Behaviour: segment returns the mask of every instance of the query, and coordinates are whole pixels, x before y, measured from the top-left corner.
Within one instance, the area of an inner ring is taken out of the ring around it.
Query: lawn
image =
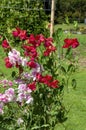
[[[56,24],[55,27],[55,29],[63,27],[62,28],[63,30],[67,30],[74,29],[74,24],[68,24],[70,25],[66,24]],[[86,28],[86,24],[80,23],[82,24],[78,24],[78,27],[82,28],[82,27]]]
[[[69,92],[68,94],[65,90],[64,99],[64,103],[66,107],[69,111],[67,117],[69,118],[62,124],[57,125],[55,130],[86,130],[86,122],[85,124],[86,120],[86,69],[82,70],[84,71],[80,70],[77,74],[73,75],[76,77],[77,83],[77,87],[74,91],[71,86],[70,88],[69,86]]]

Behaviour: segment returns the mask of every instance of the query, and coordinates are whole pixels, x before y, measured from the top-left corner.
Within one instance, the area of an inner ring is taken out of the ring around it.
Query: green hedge
[[[44,11],[43,9],[43,5],[41,1],[39,0],[11,0],[7,1],[9,0],[4,0],[0,1],[0,33],[3,32],[1,33],[6,33],[11,32],[9,31],[16,27],[19,27],[28,31],[28,34],[34,33],[35,34],[44,33],[42,34],[48,35],[48,31],[50,31],[46,29],[47,17],[47,16]]]

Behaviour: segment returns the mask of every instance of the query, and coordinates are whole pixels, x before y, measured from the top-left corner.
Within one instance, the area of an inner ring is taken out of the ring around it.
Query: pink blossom
[[[10,102],[14,100],[15,92],[14,94],[14,89],[13,88],[9,88],[9,89],[5,91],[5,95],[9,103]]]
[[[20,84],[18,87],[18,93],[22,93],[27,90],[26,86],[27,88],[26,84]]]
[[[23,65],[21,66],[26,66],[27,64],[27,59],[20,56],[20,52],[14,49],[11,49],[13,50],[9,52],[8,55],[10,63],[14,66]]]
[[[5,94],[0,94],[0,102],[7,103],[8,101],[8,100]]]
[[[26,104],[29,104],[33,102],[33,99],[29,94],[26,98]]]
[[[21,103],[24,101],[26,95],[23,93],[19,93],[17,97],[17,100],[15,100]]]
[[[22,60],[22,64],[21,62],[22,66],[27,66],[27,59],[25,58],[23,59]]]
[[[8,84],[10,87],[14,85],[13,84],[12,81],[8,81]]]

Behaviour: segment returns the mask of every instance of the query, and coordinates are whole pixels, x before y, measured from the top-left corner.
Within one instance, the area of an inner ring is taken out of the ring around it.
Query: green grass
[[[68,24],[59,24],[55,25],[55,30],[59,28],[63,28],[61,29],[66,30],[74,29],[74,25],[72,24],[66,25]],[[80,23],[82,24],[78,24],[78,27],[86,27],[86,24]]]
[[[77,87],[76,90],[73,90],[70,86],[69,91],[69,92],[68,94],[65,90],[64,99],[64,103],[67,109],[70,109],[68,115],[67,114],[68,119],[62,124],[57,125],[55,130],[86,130],[86,122],[85,124],[86,120],[86,70],[82,71],[80,71],[75,75],[78,85],[77,83]]]

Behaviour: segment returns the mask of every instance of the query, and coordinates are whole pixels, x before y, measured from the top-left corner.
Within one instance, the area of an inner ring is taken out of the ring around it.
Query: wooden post
[[[51,20],[50,33],[50,37],[52,37],[54,29],[54,18],[55,6],[55,0],[51,0]]]

